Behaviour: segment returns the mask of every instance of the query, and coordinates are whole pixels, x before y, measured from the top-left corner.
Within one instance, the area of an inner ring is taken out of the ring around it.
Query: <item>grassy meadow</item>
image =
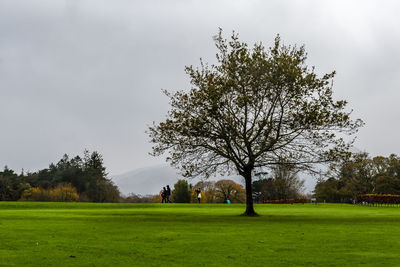
[[[332,204],[256,205],[256,211],[262,216],[252,218],[237,216],[244,211],[244,205],[210,204],[112,204],[77,203],[0,202],[0,266],[179,266],[285,266],[302,265],[313,266],[400,265],[400,208],[392,207],[374,207]]]

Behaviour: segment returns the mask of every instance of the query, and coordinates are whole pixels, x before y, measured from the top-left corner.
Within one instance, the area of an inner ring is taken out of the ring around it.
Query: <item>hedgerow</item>
[[[290,199],[272,200],[266,200],[263,202],[261,203],[270,204],[288,204],[303,203],[307,203],[307,198],[297,198],[295,199]]]
[[[361,194],[356,197],[355,202],[358,204],[400,204],[400,195],[382,194]]]

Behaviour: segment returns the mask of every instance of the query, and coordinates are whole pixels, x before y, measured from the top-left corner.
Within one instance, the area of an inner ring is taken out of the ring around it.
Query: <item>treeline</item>
[[[245,190],[243,186],[231,180],[225,180],[213,181],[201,181],[193,185],[184,180],[179,180],[174,185],[171,194],[170,200],[175,203],[198,203],[197,190],[200,189],[201,195],[201,203],[226,203],[228,200],[232,203],[245,203]],[[136,194],[131,194],[122,200],[125,202],[140,203],[152,202],[153,203],[162,203],[161,191],[160,194],[152,195],[146,195],[144,196]]]
[[[253,182],[253,194],[254,202],[263,203],[304,203],[306,199],[303,193],[304,187],[304,181],[298,177],[298,171],[293,166],[287,165],[280,165],[271,169],[271,172],[267,174],[260,174],[259,179]],[[231,180],[225,179],[217,181],[201,181],[193,185],[184,180],[179,180],[173,187],[171,197],[171,201],[177,203],[198,203],[198,190],[200,190],[201,196],[200,203],[227,203],[228,201],[232,203],[245,203],[246,197],[246,192],[243,186]],[[162,202],[161,193],[160,194],[143,196],[135,194],[130,195],[123,200],[126,202],[134,202],[138,203],[149,202]]]
[[[355,154],[351,160],[332,167],[331,177],[325,180],[319,181],[315,188],[314,195],[318,202],[331,202],[354,203],[358,195],[373,194],[381,194],[400,195],[400,159],[397,155],[393,154],[388,157],[384,157],[380,156],[371,158],[367,153]]]
[[[293,166],[287,165],[279,165],[271,169],[270,173],[264,173],[259,175],[259,179],[253,182],[253,194],[254,202],[263,203],[271,203],[271,201],[281,201],[278,203],[304,203],[305,196],[303,195],[304,185],[304,181],[298,177],[298,171]],[[184,180],[179,180],[173,187],[171,197],[171,201],[177,203],[198,203],[197,193],[200,188],[201,195],[201,203],[227,203],[228,201],[232,203],[245,203],[246,197],[246,191],[242,185],[228,179],[216,181],[201,181],[193,185]],[[135,194],[130,195],[123,200],[126,202],[134,202],[138,203],[149,202],[162,202],[161,194],[143,196]]]
[[[143,196],[132,194],[127,197],[122,197],[117,187],[107,176],[102,157],[97,151],[91,153],[86,150],[82,156],[70,157],[66,154],[56,163],[36,172],[22,172],[18,174],[7,167],[0,171],[0,201],[16,201],[20,200],[33,201],[77,201],[100,202],[161,202],[160,194]],[[352,159],[340,164],[332,165],[327,179],[319,180],[315,187],[314,196],[318,202],[354,203],[358,201],[357,196],[370,194],[379,195],[400,195],[400,157],[394,154],[387,157],[380,156],[371,158],[367,153],[353,155]],[[278,165],[270,170],[270,173],[261,175],[258,180],[253,182],[253,193],[254,201],[260,203],[273,203],[277,201],[286,202],[290,200],[303,199],[304,181],[300,180],[294,167],[286,165]],[[243,186],[231,180],[205,181],[192,185],[185,180],[179,180],[173,187],[171,198],[172,202],[181,203],[198,202],[196,190],[201,189],[201,203],[223,203],[229,201],[233,203],[245,203],[245,190]],[[385,202],[389,196],[384,196]]]
[[[91,153],[85,149],[83,157],[77,156],[70,159],[68,155],[64,155],[56,164],[50,164],[48,168],[43,169],[36,172],[30,172],[18,174],[6,167],[0,173],[0,200],[16,201],[21,200],[44,201],[78,201],[101,202],[120,202],[120,193],[117,186],[109,179],[108,179],[102,156],[96,151]]]

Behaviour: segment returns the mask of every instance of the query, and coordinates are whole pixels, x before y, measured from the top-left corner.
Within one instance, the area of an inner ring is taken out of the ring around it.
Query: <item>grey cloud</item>
[[[397,104],[400,65],[398,49],[400,40],[399,19],[396,13],[400,4],[394,1],[273,1],[104,1],[99,0],[65,1],[22,1],[0,0],[0,119],[2,126],[0,145],[0,164],[16,169],[24,168],[34,170],[45,167],[64,153],[76,155],[86,148],[98,150],[103,154],[109,171],[115,174],[142,167],[161,163],[164,159],[147,156],[151,146],[145,133],[147,125],[162,119],[168,109],[168,100],[161,92],[161,88],[173,90],[190,88],[184,70],[185,65],[197,65],[201,56],[207,62],[214,62],[215,49],[211,38],[221,26],[228,37],[232,30],[236,30],[244,41],[251,43],[261,41],[268,47],[278,32],[286,44],[305,44],[309,55],[309,65],[315,65],[318,72],[323,73],[335,70],[339,73],[335,79],[335,96],[348,99],[355,116],[363,118],[368,125],[360,131],[357,147],[375,154],[400,153],[400,144],[396,142],[400,109]]]

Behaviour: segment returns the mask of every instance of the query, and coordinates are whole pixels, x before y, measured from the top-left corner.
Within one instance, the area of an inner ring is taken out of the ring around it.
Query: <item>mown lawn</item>
[[[244,211],[244,205],[170,204],[117,204],[61,203],[0,202],[0,266],[256,266],[353,266],[357,265],[392,266],[400,265],[400,208],[392,207],[371,207],[347,205],[320,204],[272,205],[264,204],[256,205],[256,211],[263,216],[252,218],[237,216]]]

